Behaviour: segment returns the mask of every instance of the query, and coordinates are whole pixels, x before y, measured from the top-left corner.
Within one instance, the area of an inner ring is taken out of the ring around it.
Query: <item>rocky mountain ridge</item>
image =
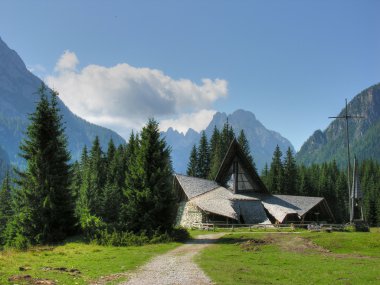
[[[220,131],[227,120],[232,127],[237,137],[241,130],[243,129],[250,145],[251,152],[254,158],[257,167],[259,171],[264,168],[266,163],[270,164],[275,146],[279,145],[280,149],[285,152],[289,146],[294,152],[294,148],[290,141],[283,137],[277,132],[266,129],[264,125],[258,120],[252,112],[239,109],[229,115],[219,112],[215,113],[211,121],[205,130],[206,135],[210,139],[215,125]],[[167,131],[162,133],[168,143],[172,148],[172,158],[175,171],[179,173],[185,173],[191,149],[194,144],[198,144],[201,134],[190,128],[186,134],[180,133],[170,127]]]

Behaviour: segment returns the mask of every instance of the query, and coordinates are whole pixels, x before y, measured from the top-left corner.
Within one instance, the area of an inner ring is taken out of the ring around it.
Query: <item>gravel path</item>
[[[123,285],[173,285],[206,285],[213,284],[212,282],[205,274],[193,261],[194,256],[206,247],[210,245],[223,235],[223,233],[217,233],[215,234],[202,235],[171,251],[163,255],[156,257],[136,271],[130,274],[129,280],[119,285]]]

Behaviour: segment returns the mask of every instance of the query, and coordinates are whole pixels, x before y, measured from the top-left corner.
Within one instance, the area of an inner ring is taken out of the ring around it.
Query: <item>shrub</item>
[[[15,237],[12,241],[7,244],[7,247],[15,248],[15,249],[23,251],[27,250],[30,246],[31,245],[28,239],[22,235],[18,233],[17,233]]]
[[[81,216],[80,221],[80,226],[84,235],[85,238],[89,240],[97,239],[102,233],[105,229],[106,225],[99,217],[92,215],[88,212],[86,212]]]
[[[183,242],[189,239],[190,237],[190,235],[186,228],[181,227],[177,227],[173,229],[171,233],[171,238],[175,241],[179,242]]]

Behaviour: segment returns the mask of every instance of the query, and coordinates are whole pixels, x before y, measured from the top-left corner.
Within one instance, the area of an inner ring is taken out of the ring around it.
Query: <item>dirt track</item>
[[[204,273],[193,261],[194,256],[203,249],[209,246],[224,234],[222,233],[217,233],[215,234],[211,234],[198,236],[196,240],[191,240],[185,244],[163,255],[161,255],[153,259],[148,263],[140,268],[136,271],[128,274],[128,281],[121,283],[120,285],[149,285],[153,284],[158,285],[180,284],[187,285],[194,285],[213,284],[209,278]]]

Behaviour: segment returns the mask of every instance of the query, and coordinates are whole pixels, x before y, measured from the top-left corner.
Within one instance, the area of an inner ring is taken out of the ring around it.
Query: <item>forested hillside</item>
[[[380,162],[380,84],[377,84],[363,91],[352,99],[348,104],[348,114],[354,116],[362,116],[365,118],[357,119],[349,119],[349,130],[351,153],[356,155],[360,160],[373,159]],[[346,132],[345,119],[335,119],[323,132],[319,130],[315,131],[313,135],[306,141],[297,154],[297,162],[300,164],[310,165],[314,163],[321,163],[335,160],[339,166],[343,166],[347,164]],[[338,116],[344,116],[346,110],[342,110]]]

